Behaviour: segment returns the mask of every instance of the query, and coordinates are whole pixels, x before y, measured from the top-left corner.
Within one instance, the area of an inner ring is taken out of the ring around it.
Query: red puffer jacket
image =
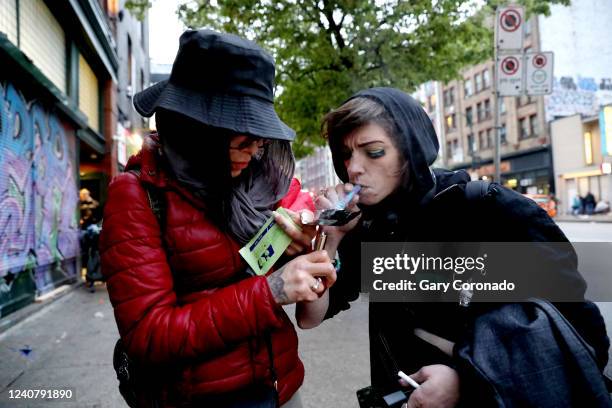
[[[271,383],[270,361],[264,333],[270,331],[281,404],[286,402],[302,384],[304,369],[297,352],[298,339],[292,324],[282,308],[274,300],[265,277],[237,278],[245,275],[246,264],[238,253],[239,246],[231,237],[214,226],[206,216],[199,201],[166,175],[158,162],[158,148],[153,138],[148,138],[140,153],[129,160],[127,169],[140,168],[140,181],[134,173],[125,173],[116,177],[109,186],[109,197],[104,212],[104,224],[100,242],[102,266],[120,335],[134,359],[163,367],[171,366],[175,369],[170,381],[165,381],[163,395],[179,395],[182,401],[189,401],[193,396],[232,392],[254,383]],[[147,194],[141,183],[150,183],[164,193],[166,206],[164,236],[160,234],[157,218],[150,208]],[[288,194],[279,204],[289,209],[314,208],[309,196],[300,192],[300,183],[294,180]]]

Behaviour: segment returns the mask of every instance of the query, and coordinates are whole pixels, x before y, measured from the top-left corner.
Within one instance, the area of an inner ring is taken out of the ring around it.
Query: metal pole
[[[495,147],[494,163],[495,169],[495,181],[501,184],[500,154],[500,136],[499,113],[499,100],[500,98],[497,89],[494,89],[495,107],[494,121]]]
[[[495,29],[494,44],[494,55],[493,78],[493,89],[495,105],[494,106],[495,111],[494,114],[494,128],[495,144],[494,157],[495,177],[494,181],[501,184],[500,157],[500,136],[499,113],[499,93],[497,87],[497,78],[498,74],[497,70],[498,62],[497,30],[497,29]],[[494,9],[494,13],[497,21],[497,6]],[[498,24],[496,20],[496,25]]]

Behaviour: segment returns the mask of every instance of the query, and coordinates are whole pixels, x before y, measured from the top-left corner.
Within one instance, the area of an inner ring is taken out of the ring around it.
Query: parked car
[[[535,201],[539,206],[545,210],[550,217],[555,217],[557,214],[556,204],[554,200],[548,195],[544,194],[523,194],[524,196],[529,198]]]

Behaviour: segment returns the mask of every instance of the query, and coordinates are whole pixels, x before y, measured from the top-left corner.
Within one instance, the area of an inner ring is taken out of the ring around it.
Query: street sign
[[[497,57],[496,68],[496,88],[500,96],[519,96],[523,90],[523,59],[522,54],[513,54],[509,55],[501,55]]]
[[[527,95],[544,95],[552,93],[553,77],[553,52],[527,52],[525,55],[525,65],[526,73],[525,78],[526,84],[525,86]]]
[[[503,7],[498,9],[496,15],[496,42],[499,50],[521,50],[523,46],[523,27],[524,11],[523,7],[513,6]]]

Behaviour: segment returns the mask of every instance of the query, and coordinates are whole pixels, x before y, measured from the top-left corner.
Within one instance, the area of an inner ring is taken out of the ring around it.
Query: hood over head
[[[384,87],[378,87],[360,91],[346,101],[359,97],[371,99],[383,106],[394,122],[397,134],[389,136],[396,139],[397,145],[409,167],[409,186],[406,186],[414,199],[420,200],[435,187],[435,178],[430,168],[437,157],[439,148],[438,138],[430,118],[419,103],[409,95],[399,89]],[[348,178],[344,165],[341,161],[334,160],[334,164],[339,177],[345,182]]]

